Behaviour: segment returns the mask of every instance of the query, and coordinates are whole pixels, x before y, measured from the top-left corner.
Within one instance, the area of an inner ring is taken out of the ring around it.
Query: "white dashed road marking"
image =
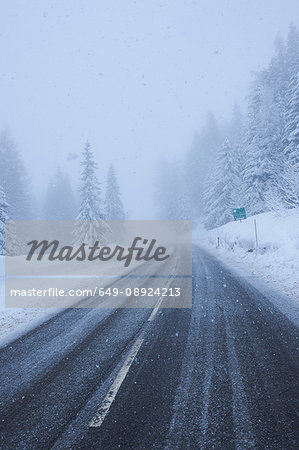
[[[102,424],[116,396],[118,391],[122,384],[136,356],[144,340],[142,339],[137,339],[131,349],[123,365],[117,375],[101,406],[91,421],[88,427],[100,427]]]

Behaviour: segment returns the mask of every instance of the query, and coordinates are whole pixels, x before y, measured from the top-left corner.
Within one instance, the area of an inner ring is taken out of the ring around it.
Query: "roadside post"
[[[255,233],[255,252],[257,256],[258,253],[258,241],[257,228],[256,219],[254,219]]]

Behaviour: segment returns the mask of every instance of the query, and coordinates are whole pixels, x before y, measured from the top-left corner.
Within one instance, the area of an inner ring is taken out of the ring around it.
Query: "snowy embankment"
[[[27,305],[32,304],[32,307],[20,308],[5,308],[5,257],[0,255],[0,345],[4,345],[11,340],[40,324],[61,310],[58,306],[60,300],[54,297],[51,300],[54,306],[46,307],[42,306],[43,299],[38,297],[34,298],[26,299]],[[107,262],[101,272],[103,278],[87,278],[83,280],[79,277],[70,280],[69,288],[80,289],[92,289],[96,286],[101,287],[107,286],[112,282],[109,276],[113,273],[117,273],[118,276],[124,276],[129,272],[138,264],[134,260],[129,268],[121,267],[116,270],[114,265],[115,263],[113,260],[111,263]],[[35,273],[38,276],[43,273],[52,274],[53,270],[50,262],[41,266]],[[87,263],[81,270],[82,275],[90,275],[90,267]],[[20,274],[23,262],[21,258],[18,262],[18,257],[16,257],[15,268],[19,267]],[[22,284],[18,285],[19,280],[15,279],[14,289],[23,289]],[[73,302],[74,304],[85,297],[75,296]],[[29,288],[36,287],[37,280],[33,280]],[[72,267],[70,263],[69,270],[69,275],[73,275]],[[56,287],[57,280],[53,280],[53,286]],[[33,301],[36,300],[36,305]]]
[[[22,330],[21,329],[24,325],[37,321],[45,316],[45,310],[32,308],[23,309],[5,309],[5,284],[4,280],[5,272],[5,260],[4,256],[0,256],[0,339],[4,334],[8,334],[18,329]]]
[[[264,279],[274,287],[289,296],[295,298],[299,299],[299,208],[278,213],[269,212],[250,217],[242,221],[231,222],[207,232],[198,227],[194,233],[194,242],[199,244],[209,249],[217,249],[214,253],[227,262],[235,262],[240,263],[253,274]],[[257,230],[258,248],[256,252],[256,244],[254,218],[256,220]],[[219,247],[217,248],[218,236],[219,238]]]

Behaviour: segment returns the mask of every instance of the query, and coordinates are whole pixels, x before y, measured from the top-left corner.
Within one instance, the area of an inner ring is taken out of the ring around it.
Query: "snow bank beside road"
[[[4,279],[5,273],[5,260],[4,256],[0,256],[0,345],[2,345],[2,341],[4,342],[3,336],[9,336],[14,337],[14,333],[16,332],[16,335],[21,334],[26,331],[28,326],[32,327],[38,324],[50,315],[55,313],[55,309],[50,312],[42,309],[31,308],[23,309],[24,308],[9,309],[5,308],[5,283]]]
[[[265,213],[250,217],[240,223],[239,221],[231,222],[220,227],[206,232],[199,228],[194,231],[194,241],[208,248],[216,248],[218,235],[219,237],[220,245],[217,251],[218,255],[228,261],[230,260],[243,263],[254,274],[264,279],[269,282],[275,287],[288,295],[299,299],[299,208],[285,211],[278,214],[271,212]],[[256,255],[255,251],[255,239],[254,220],[256,218],[258,239],[258,251]]]
[[[22,308],[5,308],[5,257],[0,255],[0,347],[16,337],[37,326],[63,309],[58,308],[59,300],[53,297],[53,307],[48,308],[34,307],[41,304],[41,297],[32,298],[32,307]],[[91,279],[87,278],[82,285],[82,279],[71,279],[71,288],[89,289],[96,285],[105,287],[111,283],[111,278],[99,278]],[[44,273],[50,274],[53,272],[51,262],[40,266],[38,273],[36,270],[36,275]],[[130,272],[137,264],[134,260],[129,268],[122,267],[117,274],[123,276]],[[115,262],[107,263],[101,273],[103,276],[112,274],[112,266]],[[88,265],[82,265],[82,275],[91,273]],[[78,296],[73,298],[74,304],[84,298]],[[20,288],[16,279],[14,288]],[[69,274],[72,275],[72,268],[70,263]],[[19,264],[22,268],[22,259],[20,259]],[[18,264],[18,257],[16,257],[16,268]],[[36,305],[33,303],[36,299]],[[29,287],[35,287],[33,285]]]

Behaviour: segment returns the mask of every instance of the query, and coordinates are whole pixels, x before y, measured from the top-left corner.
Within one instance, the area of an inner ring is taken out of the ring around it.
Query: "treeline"
[[[74,191],[66,172],[58,169],[50,181],[41,207],[36,204],[36,198],[31,195],[30,181],[19,152],[8,130],[3,130],[0,137],[0,255],[5,253],[5,220],[12,220],[40,219],[51,220],[124,220],[125,212],[115,171],[114,166],[110,165],[108,170],[104,196],[97,174],[98,167],[91,149],[91,145],[87,142],[82,153],[79,189],[78,192]]]
[[[206,124],[200,134],[195,136],[193,144],[182,163],[163,162],[157,181],[158,192],[163,188],[163,196],[157,196],[156,200],[160,216],[165,218],[192,219],[196,221],[203,221],[207,229],[221,225],[232,220],[232,208],[245,207],[249,216],[274,209],[299,207],[299,34],[295,27],[291,25],[286,42],[280,40],[276,42],[276,51],[268,67],[261,71],[255,73],[249,92],[247,113],[244,118],[236,104],[229,124],[220,126],[212,114],[209,114]]]

